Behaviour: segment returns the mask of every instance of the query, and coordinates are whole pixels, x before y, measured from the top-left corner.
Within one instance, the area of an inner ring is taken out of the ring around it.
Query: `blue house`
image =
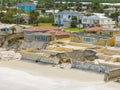
[[[16,6],[22,10],[27,11],[25,12],[29,12],[36,9],[36,5],[30,2],[23,2],[25,3],[21,3]]]

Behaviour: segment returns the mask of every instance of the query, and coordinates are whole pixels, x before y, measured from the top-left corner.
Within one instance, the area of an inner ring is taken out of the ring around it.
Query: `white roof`
[[[16,25],[17,24],[4,24],[0,23],[0,29],[5,28],[10,28]]]
[[[115,6],[120,6],[120,3],[101,3],[102,5],[106,5]]]
[[[54,11],[54,10],[47,10],[44,12],[49,13],[53,13]],[[59,11],[60,10],[56,10],[55,9],[55,13],[58,13]]]
[[[83,18],[95,19],[111,19],[107,17],[106,17],[104,13],[93,13],[93,15],[86,17],[86,16]]]

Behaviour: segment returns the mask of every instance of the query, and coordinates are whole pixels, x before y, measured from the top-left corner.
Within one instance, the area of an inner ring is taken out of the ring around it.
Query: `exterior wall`
[[[4,42],[6,39],[6,35],[0,35],[0,48],[4,43]]]
[[[115,37],[115,45],[116,47],[120,47],[120,35],[119,35]]]
[[[53,58],[48,57],[38,54],[27,52],[21,52],[22,58],[25,59],[35,61],[37,61],[50,64],[58,64],[59,60],[60,59],[58,59],[54,57],[55,58],[51,57]]]
[[[77,36],[71,36],[71,40],[72,42],[81,43],[91,44],[95,45],[99,45],[106,46],[104,45],[110,46],[114,46],[115,42],[115,38],[113,37],[107,40],[105,40],[102,38],[91,38],[91,40],[89,41],[85,41],[85,38],[87,37],[82,37],[78,38]],[[88,36],[87,38],[89,38]]]
[[[24,31],[24,40],[30,42],[34,40],[34,38],[32,34],[34,32],[30,31]]]
[[[107,41],[107,46],[115,46],[115,37],[113,37],[108,40]]]
[[[55,35],[55,33],[51,33],[52,35],[47,36],[49,35],[44,35],[44,32],[42,36],[42,34],[38,35],[40,34],[34,34],[34,32],[30,31],[25,31],[24,34],[24,40],[27,41],[31,42],[32,41],[41,41],[45,42],[52,41],[56,39],[57,40],[58,39],[69,38],[71,36],[67,35]]]
[[[60,35],[55,37],[57,38],[55,39],[59,39],[68,38],[71,36],[67,35]]]
[[[2,28],[1,30],[0,28],[0,32],[6,33],[10,33],[10,29],[8,28]]]
[[[86,70],[90,70],[91,71],[105,73],[107,71],[111,70],[112,69],[117,67],[115,67],[107,65],[97,64],[85,62],[75,61],[73,61],[72,64],[72,68],[82,69]]]
[[[106,39],[106,40],[102,38],[88,37],[82,36],[84,37],[80,36],[82,37],[78,36],[71,36],[71,40],[72,42],[83,43],[96,45],[100,45],[105,46],[105,45],[110,46],[115,46],[115,41],[117,45],[118,41],[119,43],[120,41],[117,40],[116,42],[115,37],[118,33],[119,35],[119,31],[109,31],[105,30],[107,31],[99,31],[95,34],[99,35],[103,36],[101,35],[106,36],[111,36],[111,38]],[[85,37],[86,38],[92,39],[90,41],[86,41]]]
[[[34,40],[34,36],[32,35],[24,35],[24,40],[28,42],[32,42]]]
[[[115,21],[111,21],[113,20],[109,18],[104,19],[102,18],[95,19],[94,17],[93,19],[91,18],[86,17],[82,19],[82,24],[84,24],[90,26],[95,25],[96,24],[104,27],[105,28],[110,28],[114,27]]]
[[[120,31],[109,31],[105,30],[107,31],[99,31],[98,30],[97,35],[105,35],[114,36],[120,33],[118,32]]]
[[[102,39],[104,38],[100,38],[99,42],[99,46],[100,45],[104,46],[105,44],[104,40]]]

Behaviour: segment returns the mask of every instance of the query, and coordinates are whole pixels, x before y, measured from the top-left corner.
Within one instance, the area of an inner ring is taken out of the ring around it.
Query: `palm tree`
[[[9,29],[13,32],[11,33],[14,34],[16,30],[16,28],[15,27],[11,27],[11,29]]]

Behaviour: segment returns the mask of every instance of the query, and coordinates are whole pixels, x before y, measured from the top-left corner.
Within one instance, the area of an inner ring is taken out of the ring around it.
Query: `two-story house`
[[[28,42],[36,41],[40,42],[39,41],[47,42],[55,40],[64,38],[68,38],[69,37],[69,33],[68,32],[64,32],[60,30],[62,29],[58,27],[48,26],[39,26],[37,27],[38,26],[34,27],[26,28],[24,32],[24,40]]]
[[[100,26],[104,28],[113,28],[115,25],[115,21],[112,21],[112,19],[107,17],[103,14],[97,13],[92,14],[94,15],[88,16],[84,16],[82,19],[82,24],[85,26],[89,26],[87,27],[92,26]]]
[[[64,10],[65,11],[61,11],[55,14],[54,24],[56,24],[60,26],[68,27],[72,27],[71,26],[72,17],[75,16],[76,17],[78,22],[80,22],[83,16],[84,15],[80,12],[76,11],[72,11]]]
[[[62,29],[58,27],[48,26],[38,26],[34,27],[26,28],[24,30],[24,42],[22,46],[20,46],[24,49],[30,48],[37,49],[41,49],[45,48],[47,44],[51,41],[58,40],[56,39],[61,39],[70,37],[70,34],[68,32],[64,32],[60,30]]]

